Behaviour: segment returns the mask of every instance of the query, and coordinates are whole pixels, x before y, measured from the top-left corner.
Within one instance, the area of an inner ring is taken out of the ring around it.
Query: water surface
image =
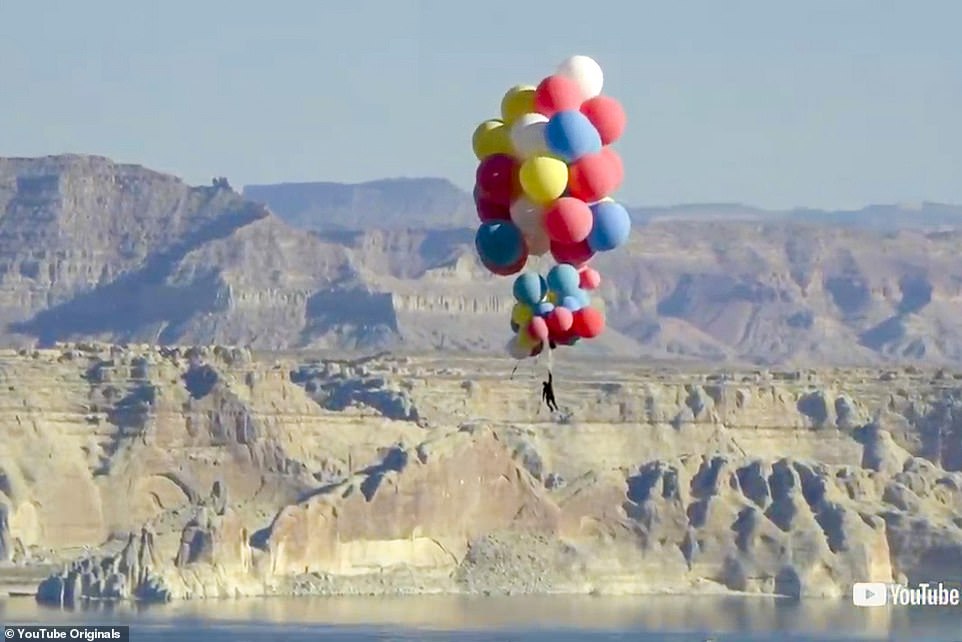
[[[836,600],[797,601],[760,597],[631,597],[543,596],[499,597],[421,596],[413,597],[281,598],[196,601],[149,606],[105,605],[69,610],[40,607],[30,598],[0,600],[0,624],[78,624],[117,623],[130,625],[131,639],[149,642],[246,642],[327,640],[345,642],[430,640],[460,642],[489,642],[507,640],[519,642],[630,640],[638,642],[700,642],[710,637],[717,642],[793,642],[887,640],[930,642],[962,642],[962,608],[894,607],[864,609]]]

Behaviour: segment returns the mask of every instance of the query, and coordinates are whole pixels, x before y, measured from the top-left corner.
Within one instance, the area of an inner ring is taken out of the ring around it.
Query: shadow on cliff
[[[49,345],[79,335],[114,334],[114,340],[128,341],[147,325],[165,323],[169,325],[155,340],[162,344],[175,340],[181,326],[198,312],[213,312],[224,305],[214,296],[221,286],[218,270],[212,269],[183,285],[169,285],[165,281],[188,254],[210,242],[226,238],[245,226],[271,216],[262,206],[248,206],[210,221],[169,248],[150,257],[141,268],[123,275],[113,281],[39,313],[30,320],[8,324],[10,332],[36,337],[42,345]]]

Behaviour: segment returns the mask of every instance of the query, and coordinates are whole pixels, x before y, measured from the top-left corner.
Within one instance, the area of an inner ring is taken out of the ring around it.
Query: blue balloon
[[[581,304],[581,307],[586,307],[590,305],[591,300],[590,295],[587,291],[583,289],[579,289],[574,295],[578,300]]]
[[[497,267],[506,267],[511,266],[520,261],[524,252],[524,238],[519,228],[510,221],[497,220],[484,223],[478,228],[475,241],[476,249],[482,260]]]
[[[564,297],[561,302],[562,306],[574,312],[584,307],[580,300],[577,296],[573,296],[569,295]]]
[[[601,201],[590,206],[593,216],[592,230],[587,238],[587,244],[592,251],[599,252],[612,250],[624,244],[628,240],[631,229],[631,222],[629,214],[624,206],[614,201]]]
[[[560,157],[567,162],[573,162],[585,155],[601,152],[602,144],[600,134],[587,117],[579,111],[575,110],[559,111],[550,118],[545,127],[544,133],[546,146],[550,152]]]
[[[553,310],[555,306],[551,302],[546,301],[539,303],[535,306],[535,312],[537,316],[544,317],[548,315]]]
[[[547,285],[553,291],[559,294],[562,298],[575,292],[580,286],[580,276],[578,270],[570,264],[562,263],[551,268],[547,275]]]
[[[547,284],[545,280],[541,275],[531,271],[526,271],[518,276],[514,282],[513,293],[516,299],[520,302],[533,307],[544,299],[547,293]]]

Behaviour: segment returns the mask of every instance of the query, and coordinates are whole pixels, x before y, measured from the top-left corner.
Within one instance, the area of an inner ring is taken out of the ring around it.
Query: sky
[[[209,184],[212,176],[226,176],[233,185],[304,181],[358,182],[389,177],[442,176],[470,190],[477,162],[469,141],[478,122],[498,116],[501,97],[514,84],[536,84],[571,54],[591,55],[605,70],[604,93],[620,100],[628,116],[627,131],[615,145],[625,164],[625,182],[615,197],[631,205],[737,202],[778,209],[800,206],[851,210],[871,203],[962,202],[962,3],[955,0],[727,0],[723,1],[417,0],[166,0],[159,2],[120,0],[0,0],[0,157],[89,152],[175,174],[194,184]]]

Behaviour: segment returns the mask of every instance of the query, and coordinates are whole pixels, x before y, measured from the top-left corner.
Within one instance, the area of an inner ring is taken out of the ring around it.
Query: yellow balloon
[[[529,333],[526,327],[521,327],[517,335],[517,340],[519,345],[529,350],[534,348],[540,341]]]
[[[518,85],[508,90],[502,99],[501,108],[502,119],[505,124],[509,126],[524,114],[534,112],[534,100],[536,87],[529,85]]]
[[[548,293],[547,297],[547,301],[553,304],[557,305],[558,299],[557,293],[553,291],[552,291]]]
[[[496,154],[511,154],[513,149],[510,139],[510,129],[501,120],[492,119],[482,122],[475,130],[472,139],[473,150],[479,161],[487,157]]]
[[[537,204],[545,205],[558,198],[563,194],[568,182],[568,166],[564,161],[550,156],[535,156],[525,161],[520,167],[520,180],[523,191],[529,199]]]
[[[533,317],[534,313],[533,309],[529,306],[520,302],[516,302],[512,310],[511,317],[512,321],[519,326],[525,326],[530,322]]]

